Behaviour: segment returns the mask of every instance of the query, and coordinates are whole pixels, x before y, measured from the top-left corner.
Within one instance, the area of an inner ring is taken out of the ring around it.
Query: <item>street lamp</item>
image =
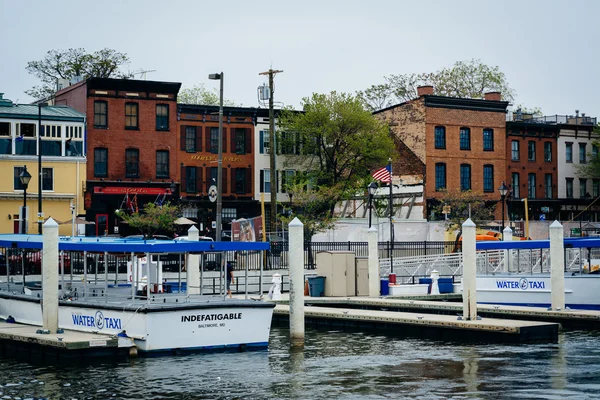
[[[373,181],[368,185],[369,203],[369,228],[371,228],[372,224],[372,204],[373,198],[376,192],[378,187],[377,183]]]
[[[25,167],[24,165],[23,170],[19,176],[19,178],[24,190],[23,200],[23,204],[22,221],[21,220],[22,228],[21,233],[26,235],[26,214],[27,216],[26,207],[26,200],[27,188],[29,183],[31,179],[31,175],[28,173],[26,165]]]
[[[43,215],[42,208],[42,157],[41,138],[42,116],[42,108],[48,106],[48,103],[38,103],[38,121],[37,140],[38,162],[38,233],[42,234]]]
[[[498,190],[501,196],[502,208],[502,240],[504,240],[504,232],[505,202],[506,196],[509,190],[504,181],[502,181],[502,183]]]
[[[223,87],[224,75],[222,71],[221,73],[210,74],[208,79],[220,81],[220,91],[219,114],[219,123],[218,146],[217,184],[217,196],[216,219],[216,229],[215,240],[219,241],[221,240],[222,206],[222,193],[224,189],[222,186],[222,155],[223,151],[222,144],[222,139],[223,107]]]

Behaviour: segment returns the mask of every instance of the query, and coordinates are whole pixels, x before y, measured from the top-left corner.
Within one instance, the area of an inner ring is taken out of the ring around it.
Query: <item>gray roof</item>
[[[10,118],[29,119],[38,120],[38,105],[22,104],[13,104],[12,102],[4,100],[5,101],[0,100],[0,118]],[[56,105],[54,106],[50,106],[42,107],[42,120],[47,121],[60,121],[83,122],[85,121],[85,115],[69,107],[60,105]]]

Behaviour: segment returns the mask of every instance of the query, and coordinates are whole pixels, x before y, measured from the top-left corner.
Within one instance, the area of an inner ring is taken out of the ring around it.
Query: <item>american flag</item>
[[[391,165],[387,165],[387,166],[380,169],[376,171],[372,174],[373,178],[382,182],[386,183],[390,183],[391,181]]]

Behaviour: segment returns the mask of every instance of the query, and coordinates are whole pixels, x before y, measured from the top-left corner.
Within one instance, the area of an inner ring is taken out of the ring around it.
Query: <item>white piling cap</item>
[[[372,227],[367,230],[370,232],[377,232],[377,229],[376,228],[372,226]]]
[[[58,227],[58,223],[52,218],[51,217],[42,225],[45,227]]]
[[[476,227],[476,226],[473,221],[469,218],[462,224],[462,227]]]
[[[555,220],[550,226],[549,228],[552,229],[562,229],[562,226],[558,220]]]
[[[303,226],[303,223],[297,218],[299,217],[295,217],[288,225],[289,226],[294,226],[292,227],[299,226]]]
[[[513,232],[511,228],[507,226],[507,227],[504,228],[503,232],[506,233],[511,233]]]
[[[194,225],[188,229],[188,232],[199,232],[198,227],[197,229]]]

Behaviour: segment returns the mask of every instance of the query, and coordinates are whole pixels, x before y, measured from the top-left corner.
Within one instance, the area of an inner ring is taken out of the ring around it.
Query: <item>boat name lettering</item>
[[[72,317],[73,323],[76,326],[92,327],[93,328],[101,329],[105,328],[110,329],[122,329],[122,322],[120,318],[104,317],[101,311],[97,311],[94,316],[90,315],[85,315],[72,313]]]
[[[223,313],[221,314],[211,314],[189,315],[185,315],[181,317],[181,322],[193,322],[208,321],[225,320],[242,319],[242,313]]]
[[[496,284],[498,289],[519,289],[523,290],[534,289],[545,289],[545,281],[536,281],[528,280],[522,277],[519,281],[500,280],[496,280]]]

